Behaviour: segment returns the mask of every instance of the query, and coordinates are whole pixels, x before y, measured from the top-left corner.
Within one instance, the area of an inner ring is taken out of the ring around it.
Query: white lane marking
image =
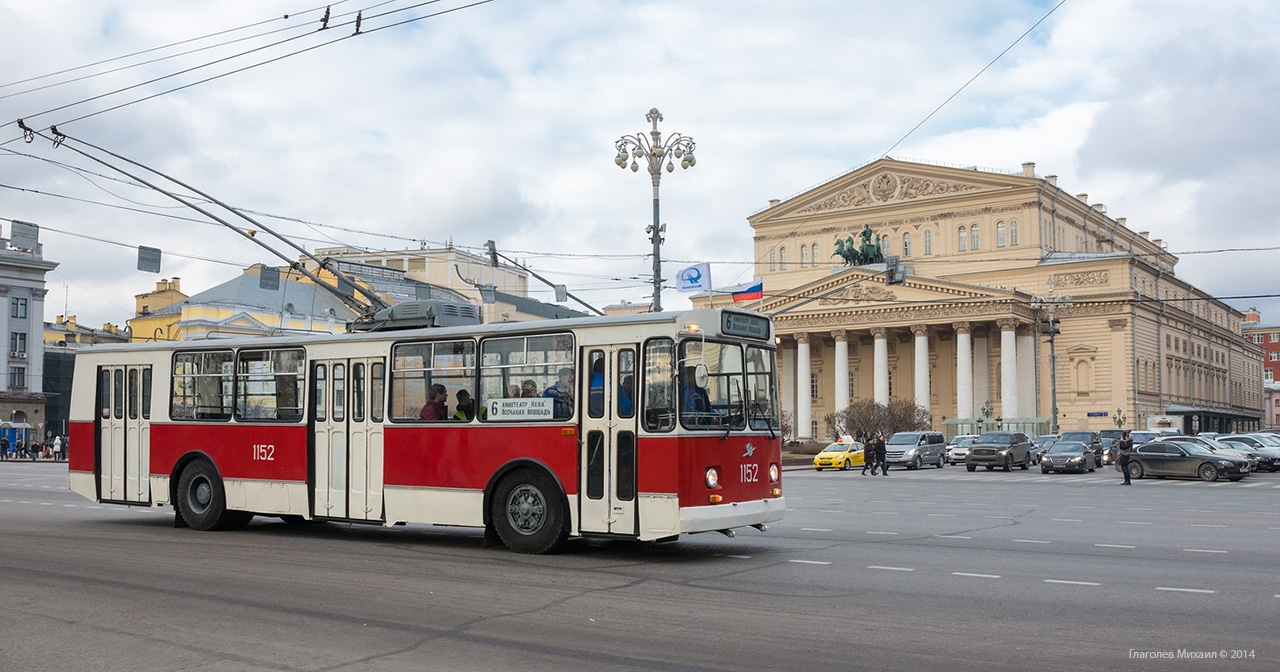
[[[969,536],[951,535],[934,535],[940,538],[957,539],[961,539],[966,540],[973,538]]]
[[[103,507],[97,506],[88,506],[85,508],[94,509],[100,509]]]
[[[33,502],[27,501],[20,501],[17,503],[24,504],[30,504]]]
[[[1138,521],[1115,521],[1119,524],[1145,525],[1149,525],[1154,524],[1150,522]]]
[[[833,529],[825,528],[801,528],[801,531],[820,532],[831,532]]]
[[[933,517],[956,517],[958,514],[944,514],[934,513],[930,513],[926,516]]]
[[[1280,530],[1280,527],[1268,527],[1269,530]]]
[[[820,510],[820,512],[829,513],[842,514],[846,513],[845,511],[841,510],[822,509],[824,510]]]
[[[881,570],[894,571],[909,572],[914,571],[914,568],[910,568],[887,566],[868,566],[867,569],[876,569]]]
[[[74,508],[78,508],[80,506],[76,504],[63,504],[64,507]]]
[[[1144,507],[1125,507],[1126,510],[1139,511],[1152,511],[1152,508]]]
[[[1048,583],[1071,585],[1094,586],[1098,586],[1102,584],[1094,582],[1064,580],[1046,579],[1043,582]]]
[[[11,503],[12,501],[13,500],[4,499],[2,500],[0,500],[0,503]]]
[[[751,559],[752,556],[748,555],[734,555],[730,554],[725,556],[725,557],[737,559]]]
[[[1189,526],[1196,527],[1219,528],[1226,528],[1226,525],[1218,524],[1192,524]]]
[[[881,535],[898,535],[900,532],[878,531],[867,531],[866,534]]]
[[[1015,518],[1011,516],[988,516],[989,519],[1003,519],[1012,520]]]
[[[1045,540],[1019,539],[1012,539],[1011,541],[1015,542],[1024,543],[1028,543],[1047,544],[1052,542]]]
[[[1184,552],[1207,553],[1225,554],[1229,552],[1225,550],[1205,549],[1189,549],[1186,548],[1182,549]]]
[[[1066,508],[1068,508],[1092,509],[1096,508],[1095,506],[1079,505],[1070,505]]]
[[[955,576],[961,576],[979,578],[983,578],[998,579],[1002,577],[1000,575],[982,574],[978,573],[958,572],[952,572],[951,574]]]
[[[787,562],[801,564],[824,565],[830,565],[832,562],[820,561],[805,560],[795,559],[791,559]]]
[[[900,512],[894,511],[873,511],[872,513],[875,515],[899,515]]]
[[[1096,543],[1094,545],[1095,547],[1110,548],[1130,549],[1134,549],[1137,547],[1133,545],[1110,544]]]
[[[1160,591],[1179,592],[1209,594],[1216,594],[1215,590],[1184,588],[1168,587],[1157,587],[1154,589]]]
[[[1052,522],[1084,522],[1080,519],[1051,519]]]
[[[1256,483],[1251,483],[1245,484],[1239,487],[1251,488],[1249,487],[1257,487],[1266,485],[1266,482],[1258,482]]]
[[[53,503],[49,502],[40,502],[39,505],[49,506],[53,506]]]

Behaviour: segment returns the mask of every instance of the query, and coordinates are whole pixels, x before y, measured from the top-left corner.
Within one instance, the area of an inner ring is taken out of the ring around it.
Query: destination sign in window
[[[769,336],[769,319],[763,316],[724,312],[722,316],[721,332],[726,335],[763,340],[767,340]]]

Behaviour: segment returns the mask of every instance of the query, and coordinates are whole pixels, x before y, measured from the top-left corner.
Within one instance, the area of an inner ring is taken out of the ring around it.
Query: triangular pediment
[[[946,167],[885,158],[873,162],[776,204],[748,218],[755,226],[772,220],[796,217],[810,217],[823,214],[975,193],[1028,186],[1037,183],[1038,179],[967,168]]]
[[[882,271],[883,265],[847,268],[787,291],[781,296],[764,300],[763,313],[774,313],[779,311],[798,312],[868,308],[880,309],[887,306],[980,301],[1027,301],[1029,297],[1015,290],[977,285],[911,275],[900,285],[886,285]]]

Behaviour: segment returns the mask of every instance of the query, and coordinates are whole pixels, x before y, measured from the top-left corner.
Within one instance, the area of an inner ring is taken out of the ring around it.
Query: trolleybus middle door
[[[580,482],[580,530],[584,533],[602,533],[633,535],[637,533],[635,498],[636,425],[634,400],[635,346],[589,347],[583,348],[586,374],[580,378],[581,398],[587,400],[580,410],[583,434]]]
[[[385,365],[381,358],[317,360],[312,363],[312,429],[314,450],[312,459],[314,516],[366,520],[382,520],[383,464],[383,399]]]

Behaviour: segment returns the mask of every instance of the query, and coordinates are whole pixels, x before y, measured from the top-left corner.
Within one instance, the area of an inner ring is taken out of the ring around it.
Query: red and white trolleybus
[[[628,316],[410,329],[362,333],[112,345],[83,350],[77,355],[71,405],[69,487],[91,500],[127,505],[174,506],[177,524],[201,530],[242,528],[254,515],[277,516],[289,522],[311,520],[483,527],[486,540],[531,553],[551,551],[571,535],[666,541],[682,534],[757,526],[783,518],[776,357],[773,327],[765,315],[726,308]]]

